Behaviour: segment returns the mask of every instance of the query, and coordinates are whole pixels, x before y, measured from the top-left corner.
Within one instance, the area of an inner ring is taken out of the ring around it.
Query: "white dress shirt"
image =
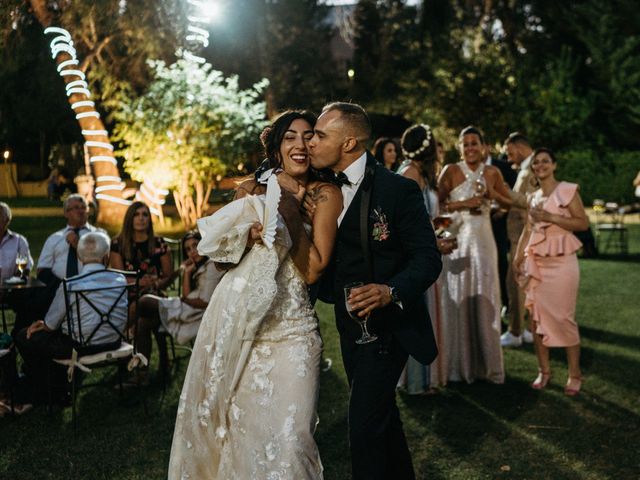
[[[33,266],[33,260],[30,253],[28,242],[25,237],[8,229],[4,236],[0,240],[0,278],[3,279],[12,277],[16,271],[16,258],[18,254],[27,257],[27,267],[30,271]]]
[[[516,181],[514,185],[513,190],[517,192],[522,192],[522,184],[526,181],[529,176],[528,171],[533,157],[533,153],[523,160],[519,167],[518,175]]]
[[[128,294],[121,295],[123,289],[119,288],[104,289],[104,287],[124,287],[128,284],[123,274],[105,271],[102,273],[93,275],[86,279],[76,278],[88,273],[105,269],[104,265],[96,263],[91,263],[82,267],[80,274],[69,279],[67,283],[68,290],[75,291],[98,289],[98,291],[88,293],[87,296],[97,309],[106,314],[114,303],[118,300],[118,304],[113,310],[110,316],[111,323],[122,332],[126,326],[128,311]],[[66,310],[63,285],[61,284],[47,313],[44,320],[47,327],[52,330],[61,329],[63,333],[69,335],[68,326],[66,319]],[[100,322],[100,315],[85,301],[80,301],[81,330],[85,340]],[[90,345],[96,345],[114,342],[120,338],[113,328],[108,325],[103,325],[95,334],[90,341]],[[70,293],[69,297],[72,319],[73,339],[77,341],[77,321],[75,317],[77,310],[75,305],[76,295]]]
[[[367,156],[366,152],[345,169],[343,173],[346,175],[351,185],[342,185],[341,188],[343,199],[343,208],[338,220],[338,225],[340,225],[364,177]]]
[[[38,262],[37,269],[50,268],[54,274],[57,278],[62,279],[66,277],[67,258],[69,250],[69,245],[65,238],[70,231],[74,228],[68,225],[63,229],[59,230],[48,237],[42,249]],[[99,231],[104,233],[104,231],[87,223],[79,230],[79,238],[85,234],[91,232]],[[78,273],[82,268],[82,264],[78,259]]]

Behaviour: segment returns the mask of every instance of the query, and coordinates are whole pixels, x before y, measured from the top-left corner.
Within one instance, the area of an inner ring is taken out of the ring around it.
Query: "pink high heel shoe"
[[[569,375],[567,383],[564,389],[564,395],[573,397],[578,395],[580,391],[583,379],[582,376],[575,377]]]
[[[540,390],[544,389],[547,385],[551,377],[551,371],[544,372],[540,369],[538,371],[538,375],[535,380],[531,384],[532,389]]]

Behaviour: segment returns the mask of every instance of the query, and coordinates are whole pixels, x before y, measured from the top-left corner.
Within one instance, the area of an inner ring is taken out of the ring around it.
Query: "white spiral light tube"
[[[52,34],[56,36],[49,42],[53,60],[61,53],[67,53],[71,58],[60,62],[56,68],[61,78],[72,77],[78,78],[66,83],[65,88],[67,97],[74,95],[80,95],[86,98],[71,103],[71,107],[75,112],[78,108],[84,110],[76,113],[75,118],[79,120],[85,118],[100,118],[99,114],[95,109],[95,104],[91,99],[91,94],[84,72],[76,68],[79,63],[70,33],[65,29],[58,27],[49,27],[44,30],[45,35]],[[128,206],[132,201],[102,193],[106,191],[121,191],[126,187],[120,176],[97,176],[96,184],[111,182],[105,185],[99,185],[95,187],[96,199],[103,200]],[[85,138],[85,145],[89,148],[98,148],[113,151],[113,146],[108,140],[108,132],[102,129],[98,130],[83,129],[82,134]],[[117,160],[112,155],[91,155],[89,160],[91,164],[99,162],[108,162],[117,167]],[[107,141],[95,141],[93,137],[104,137]]]

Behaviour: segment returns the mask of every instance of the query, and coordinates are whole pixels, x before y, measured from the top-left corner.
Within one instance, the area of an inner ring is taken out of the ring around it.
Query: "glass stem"
[[[368,338],[370,335],[367,328],[368,319],[368,315],[363,322],[361,324],[362,329],[364,336],[365,334]]]

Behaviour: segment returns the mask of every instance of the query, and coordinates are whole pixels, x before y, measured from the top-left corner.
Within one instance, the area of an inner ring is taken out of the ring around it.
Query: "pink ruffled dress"
[[[579,268],[576,252],[583,245],[572,233],[555,224],[544,222],[536,222],[525,250],[525,272],[528,280],[525,286],[525,304],[530,312],[534,325],[534,331],[542,336],[543,344],[548,347],[569,347],[580,343],[578,328],[575,318],[575,313],[579,281]],[[529,197],[529,207],[543,205],[544,210],[567,217],[572,217],[567,207],[575,195],[579,185],[561,181],[549,197],[544,197],[540,188]]]

